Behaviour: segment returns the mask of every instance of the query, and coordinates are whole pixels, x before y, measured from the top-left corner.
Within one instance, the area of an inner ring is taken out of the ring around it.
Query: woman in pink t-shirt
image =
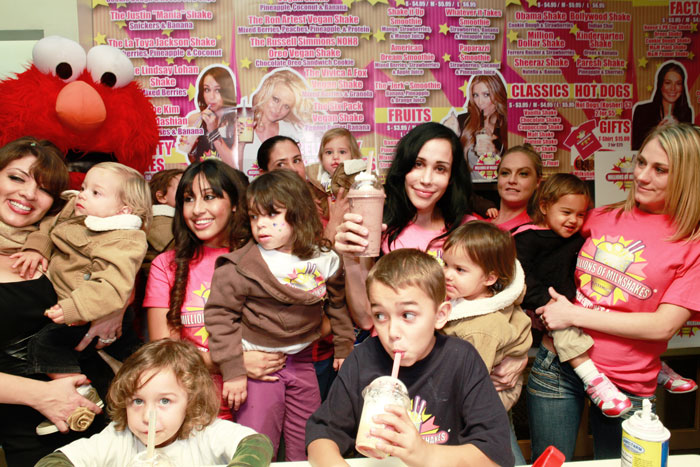
[[[398,248],[415,248],[430,252],[437,257],[441,257],[441,246],[447,234],[460,225],[464,218],[472,213],[472,184],[459,139],[453,131],[439,123],[429,122],[417,126],[400,139],[391,165],[387,174],[384,188],[386,195],[383,218],[387,227],[383,234],[382,243],[383,254]],[[348,213],[344,216],[345,221],[338,227],[335,242],[336,250],[346,256],[346,283],[347,299],[356,324],[367,330],[372,324],[364,283],[368,272],[374,263],[374,258],[357,258],[353,253],[362,251],[367,243],[367,229],[362,226],[362,219],[360,215]]]
[[[220,390],[223,381],[216,365],[212,362],[209,352],[209,335],[204,325],[203,311],[209,294],[216,258],[242,246],[251,238],[245,196],[247,180],[244,175],[219,160],[207,159],[189,166],[182,176],[177,190],[173,229],[175,249],[163,253],[155,258],[151,266],[143,306],[147,309],[149,337],[151,341],[166,338],[189,340],[200,350],[216,384]],[[285,358],[280,354],[270,354],[262,352],[248,352],[245,356],[249,376],[256,379],[266,379],[265,375],[281,369]],[[226,404],[222,403],[219,418],[232,419],[231,412]]]
[[[509,148],[502,157],[499,163],[497,175],[497,188],[500,198],[500,204],[497,217],[488,220],[503,230],[514,231],[517,227],[532,222],[528,213],[528,206],[542,178],[543,172],[543,166],[540,156],[529,144]]]
[[[620,458],[621,422],[641,407],[643,397],[653,400],[661,365],[660,356],[666,349],[667,342],[700,306],[700,297],[695,290],[700,277],[700,186],[695,178],[700,171],[700,128],[686,124],[675,124],[656,130],[647,137],[635,159],[633,185],[626,202],[593,210],[588,216],[581,232],[586,241],[580,251],[576,267],[577,289],[574,305],[550,288],[553,301],[537,310],[548,329],[560,329],[576,325],[589,333],[595,342],[589,353],[592,360],[633,403],[633,409],[620,418],[606,418],[597,407],[591,407],[590,418],[596,458]],[[528,381],[528,407],[534,459],[552,443],[570,459],[573,455],[583,402],[586,398],[585,388],[568,363],[560,363],[548,338],[544,338]]]

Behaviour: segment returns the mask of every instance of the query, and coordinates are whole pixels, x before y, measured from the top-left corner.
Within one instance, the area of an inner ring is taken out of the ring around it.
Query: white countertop
[[[383,460],[379,460],[368,458],[359,458],[355,459],[347,459],[348,464],[353,467],[403,467],[404,465],[401,461],[396,458],[388,458]],[[700,466],[700,455],[671,455],[669,458],[668,467],[696,467]],[[608,460],[596,460],[569,462],[564,463],[564,466],[579,467],[620,467],[620,459],[610,459]],[[271,466],[288,467],[310,467],[309,463],[305,461],[297,462],[273,462]]]

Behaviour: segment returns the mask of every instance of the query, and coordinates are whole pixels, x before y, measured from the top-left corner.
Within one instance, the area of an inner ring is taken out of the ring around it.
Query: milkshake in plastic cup
[[[238,137],[239,141],[247,143],[253,142],[254,136],[254,113],[252,108],[246,106],[245,100],[237,109],[237,117],[238,121],[242,123],[243,127],[242,131]]]
[[[148,451],[143,451],[133,458],[131,462],[127,465],[130,467],[176,467],[174,463],[165,455],[161,453],[156,452],[151,459],[148,458]]]
[[[351,213],[363,215],[362,225],[367,228],[369,232],[368,239],[369,243],[365,250],[357,255],[361,257],[378,257],[380,252],[384,201],[386,196],[381,185],[377,180],[375,176],[367,172],[362,172],[357,175],[355,181],[347,195]]]
[[[483,156],[488,153],[483,149],[485,145],[492,141],[491,136],[484,130],[479,130],[476,134],[475,151],[478,156]]]
[[[388,376],[382,376],[371,382],[362,392],[364,403],[357,434],[355,447],[358,452],[368,457],[379,458],[386,458],[387,454],[376,449],[376,443],[378,439],[370,434],[371,428],[382,428],[382,426],[377,424],[372,421],[373,416],[386,413],[384,407],[389,404],[397,405],[403,407],[408,411],[410,407],[410,401],[406,387],[399,379]]]
[[[628,250],[625,246],[619,243],[602,242],[598,246],[594,257],[595,261],[602,263],[616,270],[624,273],[627,269],[635,260],[635,255]],[[614,285],[599,278],[593,278],[592,283],[592,289],[602,296],[608,296],[613,291]]]

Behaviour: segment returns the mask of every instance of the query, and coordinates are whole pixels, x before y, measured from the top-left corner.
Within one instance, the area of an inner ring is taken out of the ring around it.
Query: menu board
[[[460,135],[475,183],[495,180],[497,164],[505,151],[520,144],[531,144],[542,156],[547,173],[565,171],[593,181],[598,170],[611,174],[611,187],[625,187],[613,164],[620,160],[629,161],[650,129],[675,121],[696,122],[700,101],[697,58],[700,9],[698,1],[424,0],[275,0],[243,1],[97,0],[93,2],[94,42],[119,47],[133,60],[135,74],[157,110],[161,141],[150,171],[216,156],[254,177],[260,172],[255,159],[262,141],[277,134],[298,140],[306,164],[317,162],[322,134],[332,127],[346,127],[356,138],[365,157],[372,153],[380,171],[388,169],[398,140],[417,124],[428,121],[442,122]],[[595,162],[597,155],[610,152],[603,165]],[[207,95],[218,91],[216,102]]]

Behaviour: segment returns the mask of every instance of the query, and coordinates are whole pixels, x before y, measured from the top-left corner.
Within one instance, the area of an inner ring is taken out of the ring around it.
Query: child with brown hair
[[[443,247],[444,253],[447,298],[451,301],[452,310],[443,332],[469,341],[478,351],[489,371],[507,356],[521,357],[526,354],[532,343],[529,318],[520,307],[525,291],[525,275],[516,257],[515,245],[510,234],[494,225],[483,221],[471,221],[459,227],[448,236]],[[522,388],[522,377],[513,389],[498,392],[506,410],[510,410],[518,399]]]
[[[574,274],[576,259],[584,240],[579,233],[591,202],[591,197],[586,183],[574,175],[559,173],[551,176],[540,185],[534,197],[533,223],[520,226],[514,233],[518,255],[526,274],[527,292],[523,301],[523,308],[533,311],[547,304],[551,298],[548,289],[552,287],[571,301],[574,297],[576,289]],[[600,372],[588,355],[588,350],[593,346],[593,339],[578,328],[571,327],[552,332],[554,346],[561,362],[568,361],[578,376],[586,385],[586,392],[606,417],[620,417],[632,408],[632,404],[628,397],[611,382],[606,375]]]
[[[285,438],[286,460],[305,460],[304,427],[307,419],[320,404],[320,396],[312,359],[312,343],[320,337],[323,314],[329,317],[334,338],[334,368],[338,369],[352,349],[354,338],[352,323],[345,304],[343,264],[339,255],[330,249],[330,242],[323,238],[321,224],[306,183],[291,170],[275,170],[261,175],[252,182],[247,191],[248,211],[254,241],[217,259],[210,295],[204,310],[205,325],[210,335],[210,348],[212,359],[219,367],[224,378],[223,397],[237,411],[236,420],[269,436],[277,450],[282,430]],[[280,377],[276,382],[247,379],[242,353],[246,350],[287,353],[286,367],[272,375]]]
[[[458,465],[513,466],[513,458],[508,445],[508,419],[484,365],[473,346],[466,341],[437,333],[445,324],[450,313],[450,303],[445,301],[445,277],[441,266],[432,256],[416,249],[396,249],[380,258],[369,273],[366,284],[376,336],[368,338],[355,348],[343,365],[327,399],[308,421],[306,435],[310,463],[315,466],[345,465],[342,458],[353,456],[363,405],[363,390],[376,378],[392,374],[394,354],[401,353],[398,378],[405,384],[410,402],[410,409],[392,404],[384,405],[384,413],[373,416],[373,422],[385,428],[372,428],[371,434],[376,440],[376,450],[400,459],[406,466],[453,466]]]
[[[489,372],[506,357],[524,357],[532,344],[530,319],[520,307],[525,291],[525,273],[516,258],[515,245],[509,232],[502,230],[497,226],[483,221],[471,221],[455,229],[447,238],[443,247],[443,255],[447,296],[453,308],[443,330],[445,334],[455,336],[470,342],[479,353]],[[514,388],[497,392],[505,408],[508,412],[518,400],[522,391],[523,379],[521,374]],[[517,443],[515,433],[511,428],[511,446],[518,466],[526,463]]]
[[[229,421],[217,419],[218,395],[208,371],[197,349],[189,342],[163,339],[145,345],[126,360],[114,378],[107,396],[108,410],[113,422],[100,433],[86,439],[81,439],[67,445],[40,460],[37,467],[87,465],[93,466],[128,465],[137,457],[141,460],[147,451],[150,415],[155,411],[155,450],[160,466],[167,459],[177,465],[229,465],[259,467],[270,465],[272,448],[267,437],[256,433],[251,429]]]
[[[147,237],[148,245],[148,250],[145,257],[143,265],[146,274],[148,274],[148,268],[152,260],[159,254],[168,249],[171,249],[174,245],[172,229],[172,221],[175,210],[175,196],[179,182],[184,172],[184,169],[168,169],[155,173],[152,177],[149,183],[152,201],[152,212],[153,220]]]
[[[28,357],[35,373],[46,373],[52,378],[73,376],[82,372],[74,349],[89,326],[72,326],[124,311],[133,290],[136,276],[147,249],[146,235],[151,219],[149,188],[143,176],[135,170],[119,163],[103,162],[92,167],[86,175],[79,194],[69,194],[70,200],[57,216],[43,219],[39,230],[29,235],[21,253],[17,254],[17,267],[31,277],[39,264],[43,266],[58,295],[58,302],[47,310],[44,314],[54,322],[47,325],[33,337],[28,346]],[[37,426],[37,434],[50,434],[59,429],[48,421]],[[94,389],[88,387],[83,390],[91,394],[90,398],[101,403]],[[118,338],[116,333],[112,338],[98,339],[103,344],[111,344]],[[81,425],[72,428],[81,431],[88,427]]]

